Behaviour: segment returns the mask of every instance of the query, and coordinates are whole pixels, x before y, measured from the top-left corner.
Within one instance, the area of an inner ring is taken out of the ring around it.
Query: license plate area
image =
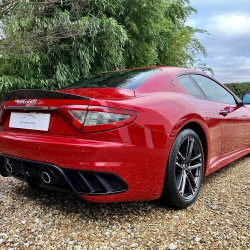
[[[9,125],[10,128],[17,128],[22,129],[31,130],[48,131],[50,122],[51,115],[49,114],[37,113],[33,113],[11,112],[10,120]]]

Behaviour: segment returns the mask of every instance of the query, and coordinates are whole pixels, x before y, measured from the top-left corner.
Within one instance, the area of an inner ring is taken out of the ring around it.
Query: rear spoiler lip
[[[91,100],[91,98],[83,96],[76,95],[63,92],[52,91],[48,90],[32,89],[19,89],[21,90],[17,90],[11,91],[5,94],[2,99],[2,102],[13,100],[32,99],[56,99],[75,100]]]

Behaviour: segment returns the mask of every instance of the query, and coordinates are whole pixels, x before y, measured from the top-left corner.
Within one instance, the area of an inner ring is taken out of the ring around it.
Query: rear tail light
[[[138,114],[134,111],[108,107],[96,106],[74,105],[69,106],[62,106],[58,108],[59,111],[70,123],[83,132],[95,132],[108,130],[113,129],[127,125],[133,122]]]
[[[82,125],[83,124],[84,124],[86,113],[86,111],[74,110],[68,110],[69,114],[71,115],[73,119],[72,118],[71,123],[79,129],[81,129]]]
[[[107,124],[115,122],[120,122],[129,119],[130,116],[128,115],[123,114],[119,114],[103,112],[97,112],[91,111],[87,113],[86,120],[84,123],[84,126],[91,126],[96,125]]]

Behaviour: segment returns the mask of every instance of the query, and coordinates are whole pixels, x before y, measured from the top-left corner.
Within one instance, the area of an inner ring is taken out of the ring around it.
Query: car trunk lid
[[[136,115],[133,111],[124,110],[110,107],[98,105],[98,100],[102,99],[114,101],[134,98],[134,91],[129,89],[109,88],[73,88],[56,91],[40,90],[22,90],[12,91],[8,93],[3,97],[1,121],[1,130],[29,133],[37,133],[59,135],[77,136],[82,132],[94,132],[112,129],[131,123],[135,119]],[[89,123],[86,125],[87,121],[84,119],[94,119],[96,124]],[[83,124],[85,125],[83,129]]]
[[[70,122],[61,115],[58,108],[64,105],[80,105],[86,108],[90,105],[92,99],[88,97],[74,94],[54,91],[31,89],[33,90],[20,90],[12,91],[4,95],[2,104],[1,125],[1,130],[17,131],[31,133],[38,133],[60,135],[64,135],[75,136],[80,134],[80,131],[70,124]]]

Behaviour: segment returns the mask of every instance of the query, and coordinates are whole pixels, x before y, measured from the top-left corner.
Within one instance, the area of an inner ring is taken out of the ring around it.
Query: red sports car
[[[59,91],[35,90],[23,90],[11,91],[3,97],[0,116],[0,172],[4,177],[11,176],[26,182],[33,188],[46,188],[71,192],[87,201],[96,202],[116,202],[150,200],[158,199],[161,203],[183,209],[195,201],[201,187],[203,177],[244,155],[249,154],[250,138],[250,108],[244,104],[250,104],[250,95],[245,95],[242,101],[223,85],[209,76],[196,70],[170,67],[151,67],[153,68],[132,69],[98,74],[91,78],[81,80]]]

